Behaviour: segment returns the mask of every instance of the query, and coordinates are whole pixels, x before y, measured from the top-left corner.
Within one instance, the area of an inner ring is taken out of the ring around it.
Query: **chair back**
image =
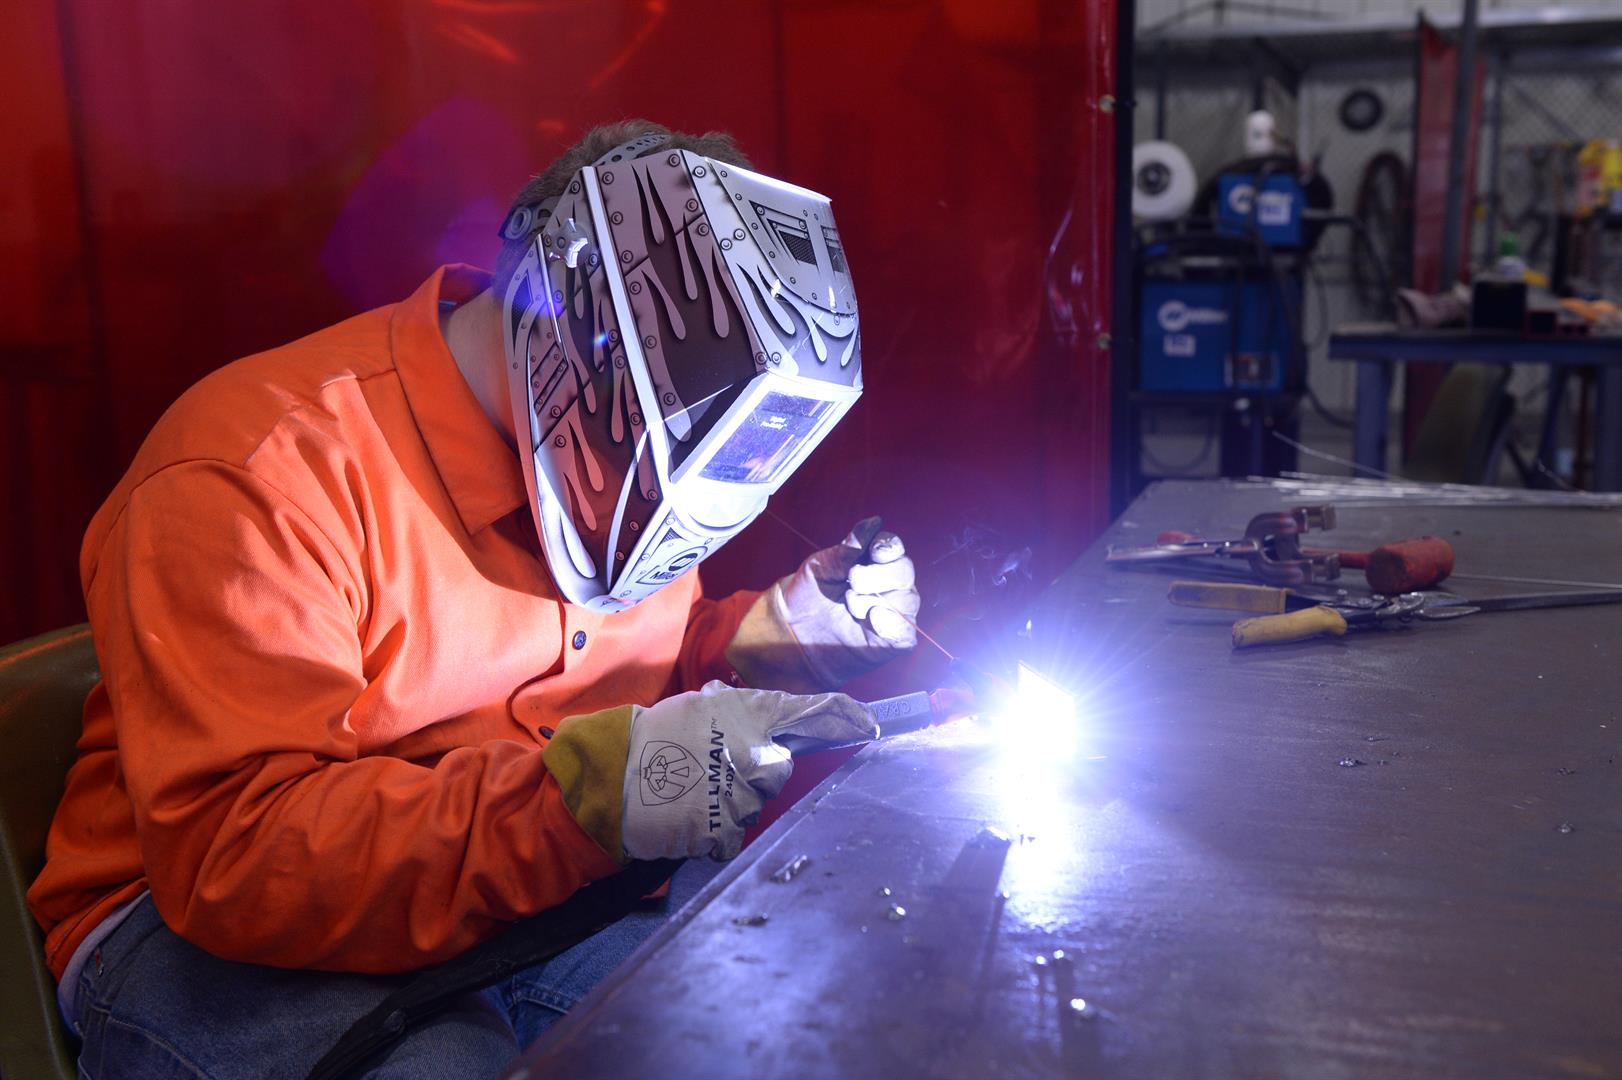
[[[56,1005],[55,983],[44,961],[43,936],[26,906],[25,891],[44,865],[46,837],[76,753],[85,699],[100,677],[89,626],[79,625],[23,641],[0,651],[0,974],[0,1077],[74,1077],[74,1052]]]

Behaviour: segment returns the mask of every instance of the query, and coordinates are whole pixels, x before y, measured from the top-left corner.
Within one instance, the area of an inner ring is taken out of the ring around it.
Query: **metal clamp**
[[[1286,511],[1259,514],[1251,519],[1243,538],[1235,540],[1211,540],[1194,538],[1135,547],[1111,548],[1106,555],[1106,562],[1155,561],[1204,556],[1218,556],[1249,561],[1256,577],[1269,585],[1292,586],[1333,580],[1339,576],[1339,555],[1332,552],[1308,553],[1301,548],[1299,536],[1307,531],[1332,529],[1335,525],[1334,508],[1329,505],[1295,507]]]
[[[1261,580],[1275,585],[1292,585],[1332,580],[1339,576],[1339,557],[1337,553],[1307,553],[1302,550],[1298,537],[1306,531],[1334,529],[1336,520],[1333,505],[1295,507],[1285,512],[1260,514],[1252,519],[1246,530],[1246,538],[1255,544],[1256,550],[1250,557],[1254,571]]]

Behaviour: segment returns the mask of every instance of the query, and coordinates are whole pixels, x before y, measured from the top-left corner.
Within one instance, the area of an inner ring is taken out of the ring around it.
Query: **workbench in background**
[[[677,919],[530,1051],[511,1076],[911,1077],[1622,1076],[1622,607],[1508,612],[1239,652],[1229,646],[1229,614],[1173,607],[1164,600],[1170,573],[1104,567],[1104,544],[1150,543],[1162,529],[1235,536],[1256,512],[1336,499],[1340,524],[1327,543],[1349,549],[1431,532],[1452,541],[1461,571],[1622,582],[1622,511],[1596,498],[1484,491],[1474,506],[1466,489],[1326,483],[1168,482],[1151,487],[1042,599],[1032,616],[1029,656],[1040,669],[1082,691],[1083,717],[1075,746],[1042,745],[1043,716],[1026,716],[1037,742],[991,726],[951,725],[868,748],[767,832]],[[801,854],[811,861],[789,882],[771,876]],[[1386,490],[1408,490],[1408,500],[1377,506]],[[1489,590],[1458,580],[1457,591],[1487,596]]]
[[[1540,364],[1553,369],[1581,366],[1596,367],[1594,488],[1601,491],[1622,491],[1622,333],[1595,333],[1584,335],[1532,336],[1502,331],[1461,328],[1435,329],[1404,329],[1389,324],[1341,327],[1329,336],[1328,360],[1357,363],[1354,447],[1354,462],[1372,475],[1384,475],[1388,418],[1395,365],[1411,362],[1510,364]]]

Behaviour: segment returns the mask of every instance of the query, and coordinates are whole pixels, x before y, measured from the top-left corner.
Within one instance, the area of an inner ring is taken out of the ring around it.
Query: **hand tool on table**
[[[1299,536],[1307,531],[1332,529],[1336,523],[1333,506],[1300,506],[1286,511],[1260,514],[1252,518],[1243,537],[1235,539],[1206,539],[1180,534],[1163,534],[1157,544],[1125,547],[1110,546],[1106,554],[1106,563],[1160,561],[1209,556],[1246,560],[1258,579],[1273,585],[1295,585],[1309,582],[1333,580],[1339,574],[1339,561],[1336,553],[1311,553],[1301,548]]]
[[[1454,569],[1454,550],[1449,542],[1437,537],[1426,536],[1382,545],[1368,551],[1302,549],[1302,554],[1309,558],[1325,559],[1333,555],[1338,569],[1363,569],[1371,589],[1378,593],[1389,595],[1432,588],[1447,578]],[[1211,543],[1186,532],[1169,531],[1159,534],[1156,545],[1120,550],[1105,561],[1127,561],[1137,559],[1191,557],[1195,554],[1212,554],[1206,550],[1182,552],[1190,545],[1203,545]],[[1331,580],[1334,575],[1322,574],[1305,580]],[[1325,527],[1333,527],[1332,514]],[[1279,584],[1301,584],[1287,581]],[[1175,555],[1168,549],[1178,549]]]
[[[1234,623],[1232,630],[1234,648],[1301,641],[1324,635],[1343,636],[1350,630],[1393,626],[1419,619],[1434,621],[1454,619],[1481,612],[1506,611],[1622,603],[1622,589],[1541,593],[1472,599],[1445,592],[1413,592],[1391,596],[1322,598],[1288,589],[1224,583],[1173,581],[1167,596],[1178,605],[1252,612],[1257,616]]]
[[[1369,586],[1376,594],[1393,595],[1432,588],[1448,578],[1453,571],[1455,558],[1452,546],[1446,539],[1428,536],[1379,545],[1370,551],[1335,551],[1341,569],[1363,569]],[[1328,554],[1332,552],[1313,551],[1309,554]]]

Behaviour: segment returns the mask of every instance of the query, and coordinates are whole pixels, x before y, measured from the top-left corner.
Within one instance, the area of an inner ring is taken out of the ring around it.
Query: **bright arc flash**
[[[1018,663],[1015,700],[997,718],[999,731],[1004,745],[1028,754],[1051,759],[1068,760],[1075,753],[1079,739],[1078,727],[1081,721],[1075,696],[1025,663]]]

